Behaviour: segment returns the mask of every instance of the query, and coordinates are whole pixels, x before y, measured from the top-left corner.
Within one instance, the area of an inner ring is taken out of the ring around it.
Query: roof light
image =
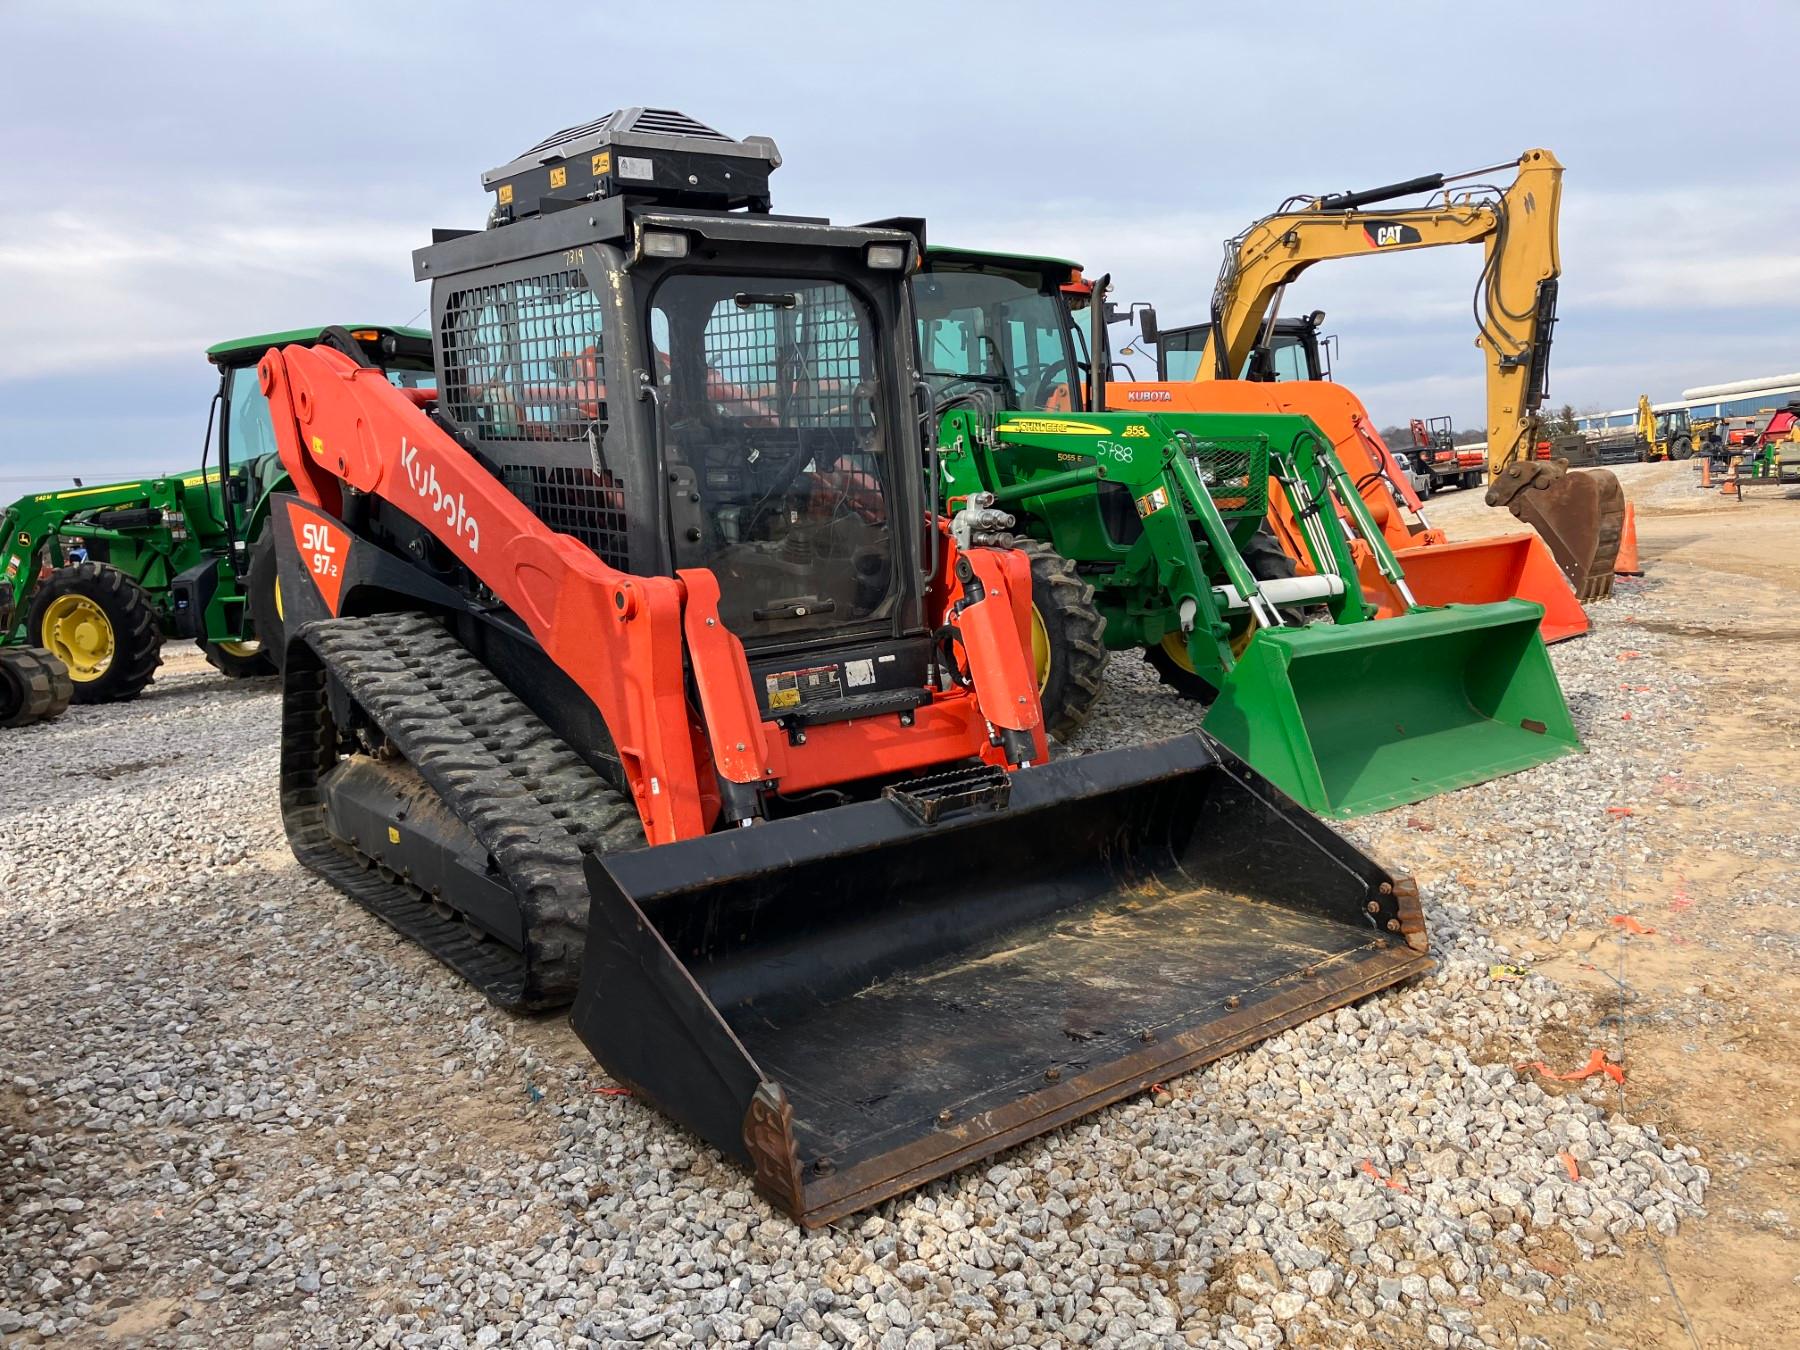
[[[641,235],[641,251],[645,256],[665,258],[683,258],[689,255],[690,241],[686,234],[673,231],[645,229]]]
[[[866,262],[871,269],[882,270],[903,270],[906,259],[906,248],[901,244],[871,244],[866,251]]]

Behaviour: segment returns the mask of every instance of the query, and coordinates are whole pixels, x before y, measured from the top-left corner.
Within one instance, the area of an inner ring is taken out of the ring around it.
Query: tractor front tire
[[[1058,740],[1067,741],[1083,724],[1101,693],[1107,653],[1104,643],[1105,621],[1097,607],[1092,586],[1078,574],[1074,564],[1043,541],[1015,537],[1009,546],[1025,554],[1030,564],[1032,583],[1032,655],[1047,731]]]
[[[73,691],[67,667],[48,651],[35,648],[0,648],[0,727],[17,727],[59,716],[67,709]]]
[[[264,527],[251,547],[248,574],[248,603],[253,628],[263,656],[275,672],[279,672],[284,665],[286,636],[278,573],[273,522],[269,521]]]
[[[1217,695],[1217,689],[1193,669],[1187,656],[1183,636],[1177,632],[1158,646],[1146,648],[1143,654],[1163,683],[1185,698],[1209,705]],[[1296,564],[1265,525],[1257,530],[1241,549],[1241,555],[1252,576],[1259,580],[1285,579],[1297,575]],[[1305,623],[1304,615],[1298,611],[1282,610],[1283,621],[1298,625]],[[1243,637],[1247,640],[1250,630],[1246,629]]]
[[[262,677],[277,673],[276,667],[259,641],[211,643],[201,639],[198,644],[209,664],[229,678],[236,679]]]
[[[161,660],[162,637],[155,609],[147,592],[125,573],[107,564],[86,562],[53,570],[35,589],[28,625],[28,638],[51,653],[67,668],[73,686],[72,701],[83,705],[133,700],[150,683]]]

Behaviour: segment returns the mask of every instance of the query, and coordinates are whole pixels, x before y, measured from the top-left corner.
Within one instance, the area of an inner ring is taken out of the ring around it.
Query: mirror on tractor
[[[1106,324],[1131,323],[1137,330],[1137,341],[1153,345],[1158,341],[1158,331],[1155,308],[1147,302],[1134,302],[1123,308],[1106,301],[1104,312]]]

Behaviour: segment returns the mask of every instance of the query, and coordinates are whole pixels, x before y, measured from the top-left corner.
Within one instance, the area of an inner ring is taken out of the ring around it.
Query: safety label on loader
[[[1158,486],[1146,494],[1136,499],[1136,506],[1140,517],[1147,517],[1168,506],[1168,495],[1163,487]]]
[[[764,677],[768,707],[773,711],[790,709],[813,703],[836,700],[844,696],[839,666],[828,665],[771,674]]]

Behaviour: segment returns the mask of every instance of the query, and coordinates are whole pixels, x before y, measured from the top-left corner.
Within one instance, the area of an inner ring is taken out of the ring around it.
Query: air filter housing
[[[782,160],[773,139],[759,136],[736,140],[678,111],[637,107],[612,111],[598,120],[558,131],[510,162],[483,174],[483,186],[496,194],[492,224],[506,224],[586,201],[626,195],[667,205],[767,213],[770,209],[769,176]]]

